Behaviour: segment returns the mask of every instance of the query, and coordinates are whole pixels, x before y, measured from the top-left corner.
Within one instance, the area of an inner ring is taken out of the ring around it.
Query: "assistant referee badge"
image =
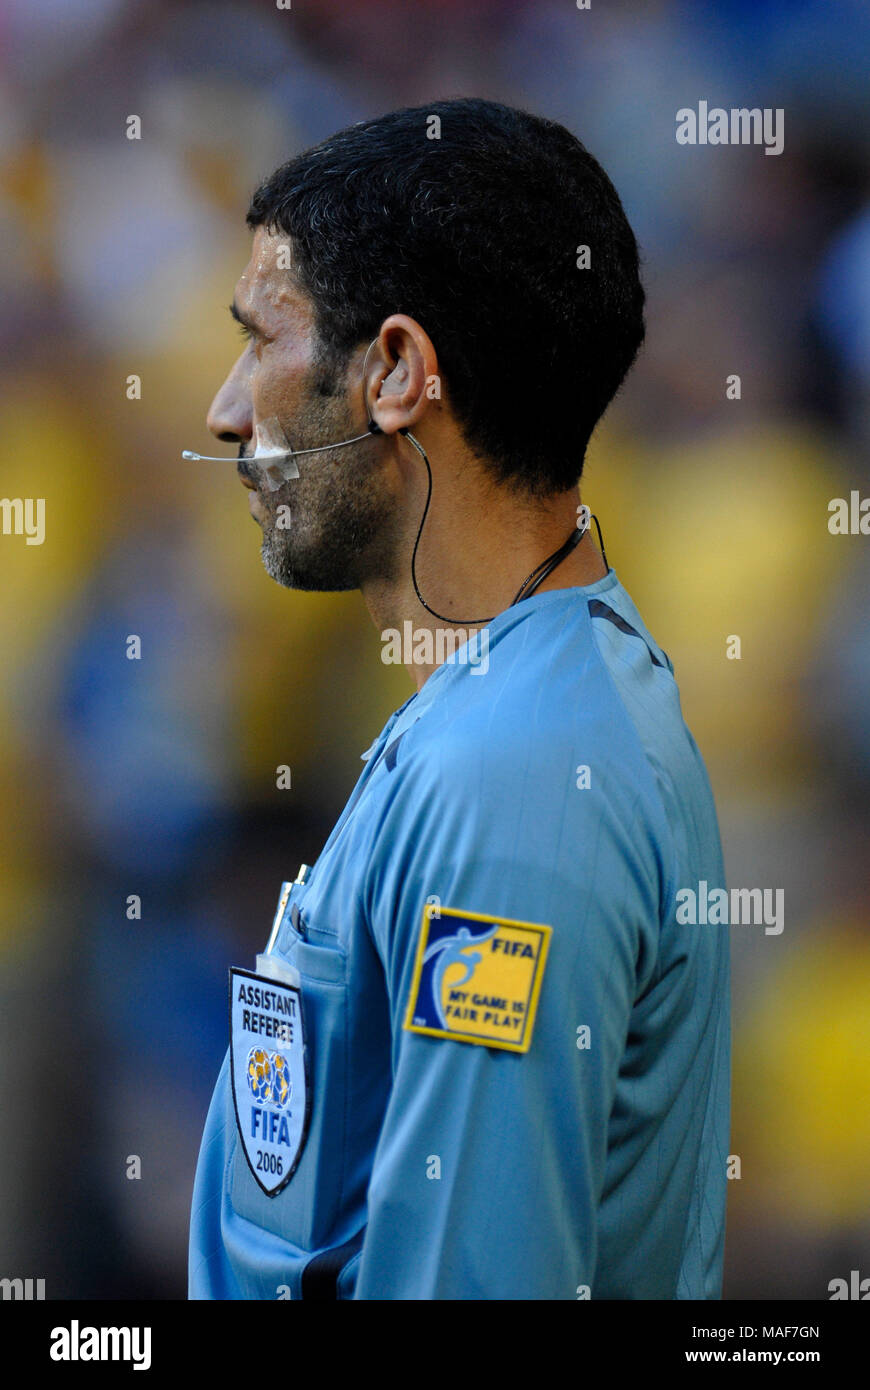
[[[240,1140],[253,1177],[268,1196],[275,1196],[288,1183],[298,1164],[306,1138],[308,1118],[306,1059],[300,989],[295,985],[235,968],[230,970],[230,1045],[232,1089]]]
[[[427,904],[424,911],[404,1029],[421,1034],[521,1052],[530,1048],[536,1010],[552,929],[548,925],[524,922]]]

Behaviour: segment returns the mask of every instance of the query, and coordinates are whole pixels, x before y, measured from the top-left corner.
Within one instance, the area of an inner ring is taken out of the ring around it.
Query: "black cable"
[[[407,429],[401,431],[418,451],[426,466],[428,478],[427,497],[414,545],[411,562],[412,581],[417,598],[426,611],[441,621],[458,626],[474,626],[491,622],[497,614],[487,618],[469,619],[441,615],[428,605],[422,595],[416,578],[416,556],[431,501],[433,482],[431,468],[425,450]],[[588,516],[584,528],[575,527],[567,541],[531,571],[520,587],[510,606],[532,595],[540,585],[566,556],[570,553],[588,532],[589,522]],[[601,545],[602,557],[607,566],[600,526],[597,519],[590,512],[589,517],[595,521]]]
[[[584,528],[575,527],[569,539],[555,552],[535,568],[520,587],[510,607],[514,605],[519,601],[532,595],[540,585],[566,556],[582,539],[588,530],[588,521]],[[534,583],[527,587],[534,578]]]
[[[595,523],[597,531],[600,550],[605,567],[609,572],[609,565],[608,563],[600,525],[597,516],[594,514],[590,513],[591,518]]]

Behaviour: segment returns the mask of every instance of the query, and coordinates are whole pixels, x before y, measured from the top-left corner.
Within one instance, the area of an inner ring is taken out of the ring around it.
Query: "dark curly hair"
[[[458,98],[400,110],[351,126],[287,162],[261,184],[252,199],[246,221],[286,235],[292,240],[294,266],[314,305],[323,358],[342,369],[351,351],[376,335],[384,318],[397,311],[414,317],[435,345],[450,405],[469,446],[500,479],[541,496],[576,484],[592,431],[622,383],[642,344],[644,299],[636,241],[610,178],[576,138],[560,124],[492,101]],[[578,246],[590,247],[590,267],[578,269]]]

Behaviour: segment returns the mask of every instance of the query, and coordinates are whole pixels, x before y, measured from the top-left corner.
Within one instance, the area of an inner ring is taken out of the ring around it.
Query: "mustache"
[[[250,466],[250,462],[252,455],[247,454],[245,443],[241,442],[239,447],[238,454],[237,469],[238,475],[252,483],[256,483],[256,479]]]

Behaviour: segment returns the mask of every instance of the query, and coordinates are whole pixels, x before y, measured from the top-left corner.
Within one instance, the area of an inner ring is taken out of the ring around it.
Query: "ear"
[[[405,432],[419,423],[431,403],[427,390],[428,383],[438,374],[437,356],[429,335],[414,319],[402,314],[394,314],[385,320],[369,353],[364,389],[370,417],[384,434]]]

